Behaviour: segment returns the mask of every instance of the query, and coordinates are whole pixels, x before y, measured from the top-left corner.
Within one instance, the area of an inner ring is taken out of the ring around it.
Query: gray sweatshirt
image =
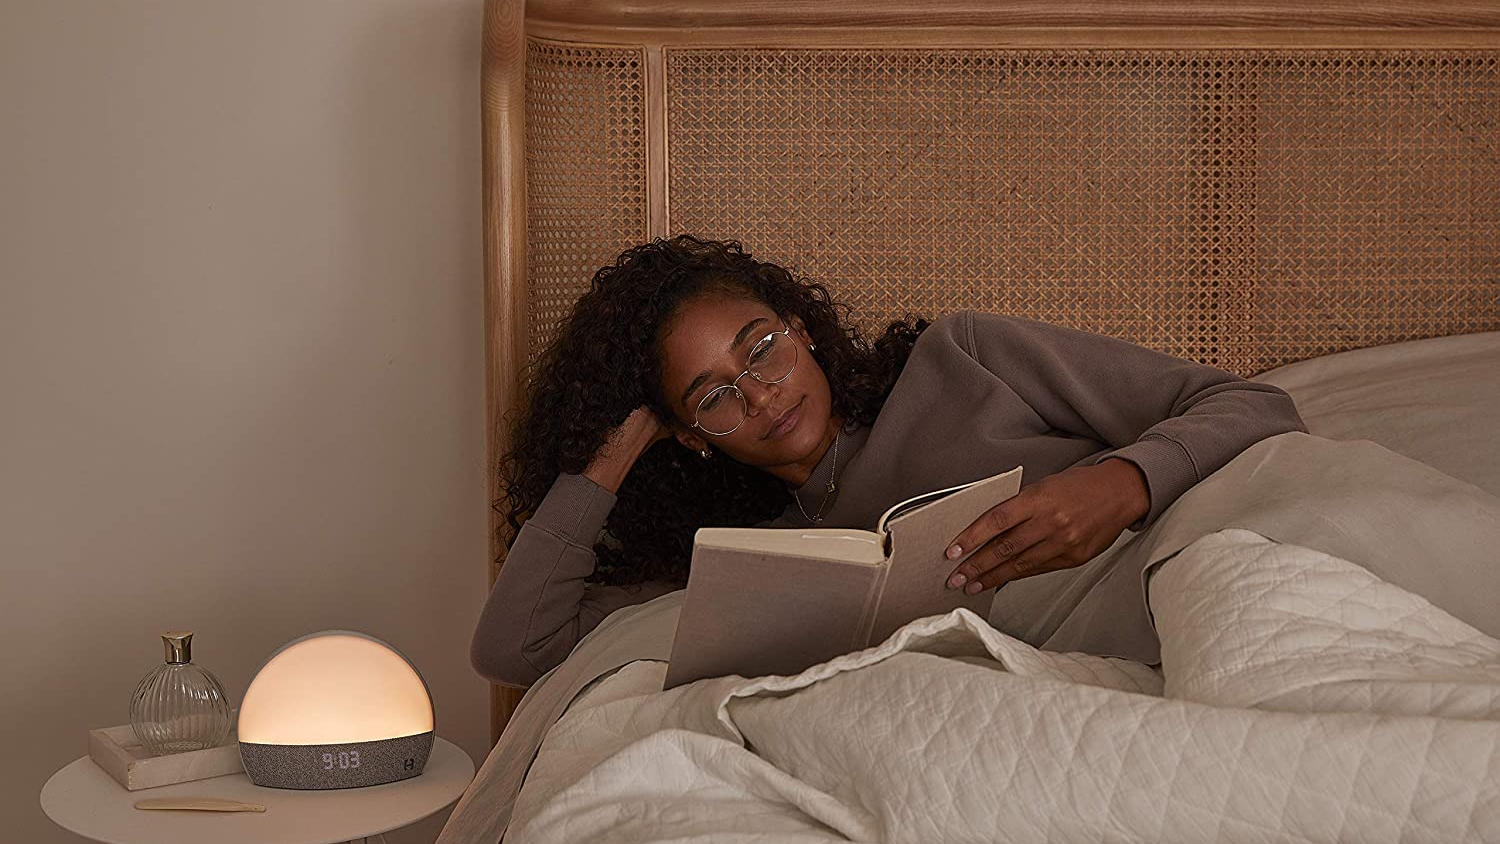
[[[819,527],[871,528],[884,509],[906,497],[983,478],[1021,464],[1024,486],[1065,469],[1115,457],[1138,465],[1147,480],[1151,509],[1128,529],[1145,530],[1186,490],[1260,439],[1289,431],[1307,431],[1290,397],[1280,389],[1117,339],[1027,319],[966,310],[936,320],[921,335],[873,426],[846,424],[838,440],[836,486]],[[563,473],[519,531],[481,615],[471,647],[471,662],[481,675],[503,685],[527,686],[565,659],[579,640],[615,609],[655,598],[684,585],[659,580],[628,587],[584,585],[597,562],[592,548],[617,497],[584,475]],[[1017,580],[1005,586],[1007,613],[995,626],[1040,648],[1062,627],[1119,631],[1118,641],[1069,639],[1071,647],[1155,663],[1157,654],[1138,583],[1130,589],[1126,578],[1077,580],[1082,567]],[[830,447],[799,492],[809,513],[817,514],[834,456]],[[793,503],[779,518],[758,524],[763,527],[804,527],[810,524]]]

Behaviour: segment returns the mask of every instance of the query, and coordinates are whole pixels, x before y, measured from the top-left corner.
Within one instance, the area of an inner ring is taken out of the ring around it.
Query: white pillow
[[[1311,434],[1341,440],[1367,439],[1500,496],[1500,331],[1418,340],[1344,352],[1298,362],[1254,376],[1251,380],[1272,384],[1290,393]]]

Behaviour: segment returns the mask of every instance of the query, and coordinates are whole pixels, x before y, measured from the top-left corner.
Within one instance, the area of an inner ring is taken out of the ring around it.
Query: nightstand
[[[43,811],[58,825],[84,837],[111,844],[164,844],[212,842],[219,844],[329,844],[372,836],[414,823],[455,802],[476,773],[473,761],[460,747],[437,737],[422,775],[407,780],[368,787],[330,790],[286,790],[253,785],[243,773],[128,792],[86,755],[53,774],[40,793]],[[138,799],[181,796],[212,797],[266,805],[266,812],[219,812],[134,809]]]

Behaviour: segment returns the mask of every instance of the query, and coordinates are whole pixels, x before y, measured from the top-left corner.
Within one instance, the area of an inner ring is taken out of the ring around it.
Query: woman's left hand
[[[984,513],[957,536],[945,555],[956,560],[972,549],[978,550],[957,566],[946,583],[949,588],[962,587],[971,594],[1029,576],[1082,565],[1112,544],[1124,529],[1150,511],[1149,491],[1143,473],[1131,462],[1117,458],[1107,458],[1094,465],[1073,467],[1046,477]]]

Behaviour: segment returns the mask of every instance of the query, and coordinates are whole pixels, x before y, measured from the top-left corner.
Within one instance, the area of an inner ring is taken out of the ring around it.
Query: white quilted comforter
[[[523,740],[497,746],[438,841],[488,841],[507,823],[506,843],[675,841],[1108,842],[1500,842],[1500,642],[1480,632],[1500,625],[1500,499],[1369,443],[1338,443],[1298,434],[1263,442],[1196,487],[1123,553],[1140,553],[1162,651],[1161,670],[1125,660],[1037,650],[961,610],[912,622],[877,647],[831,660],[792,677],[718,678],[661,692],[662,661],[633,661],[586,691],[546,733],[518,796],[506,782],[518,759],[531,760]],[[667,643],[680,592],[641,606],[637,625]],[[617,648],[629,635],[606,629],[593,647]],[[1424,591],[1467,621],[1461,621],[1413,592]]]
[[[1126,661],[1040,651],[1007,637],[965,610],[913,622],[876,648],[832,660],[792,678],[715,679],[661,693],[661,663],[637,663],[574,707],[551,732],[522,792],[506,842],[783,841],[1021,842],[1398,841],[1500,841],[1500,643],[1350,562],[1231,528],[1200,539],[1159,568],[1150,582],[1151,604],[1164,645],[1162,672]]]

